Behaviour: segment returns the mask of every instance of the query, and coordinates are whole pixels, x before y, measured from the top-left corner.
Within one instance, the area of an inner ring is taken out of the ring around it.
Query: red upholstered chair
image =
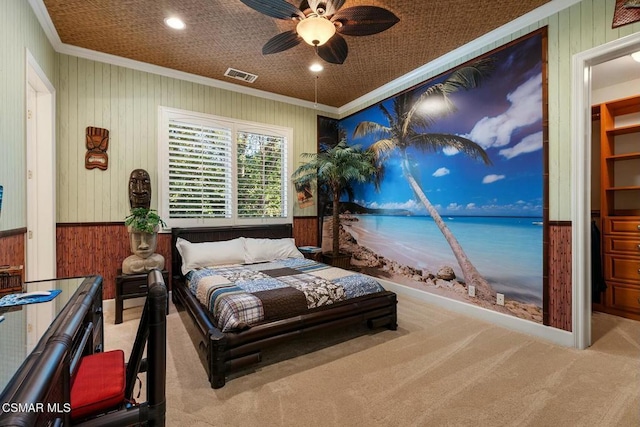
[[[84,357],[80,360],[80,365],[71,389],[71,419],[76,420],[81,419],[93,414],[101,414],[120,407],[125,403],[125,378],[126,368],[123,350],[114,350],[109,352],[98,353]]]
[[[83,357],[73,377],[71,384],[71,415],[72,425],[87,427],[106,426],[122,427],[136,425],[165,426],[166,352],[166,318],[167,290],[160,270],[152,270],[148,277],[148,294],[129,361],[125,364],[123,350],[115,350]],[[130,404],[137,375],[141,372],[147,372],[147,401],[137,404]],[[147,358],[142,360],[145,344],[147,348]]]

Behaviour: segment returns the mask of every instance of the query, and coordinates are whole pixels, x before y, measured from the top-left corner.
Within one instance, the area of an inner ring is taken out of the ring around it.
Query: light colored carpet
[[[512,426],[640,426],[640,323],[595,312],[593,318],[593,346],[586,350],[570,349],[404,297],[399,295],[399,331],[356,328],[288,343],[268,353],[258,367],[233,376],[222,389],[212,390],[183,322],[190,320],[185,312],[180,313],[171,305],[167,329],[167,426]],[[113,325],[113,313],[105,313],[105,345],[107,349],[120,348],[129,351],[135,336],[140,308],[125,309],[123,325]]]

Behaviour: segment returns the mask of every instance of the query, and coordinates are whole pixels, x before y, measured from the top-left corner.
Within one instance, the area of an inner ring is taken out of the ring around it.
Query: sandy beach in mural
[[[379,254],[380,250],[375,247],[375,240],[371,236],[367,239],[369,247],[365,247],[358,242],[357,235],[363,231],[357,227],[357,220],[349,215],[342,215],[341,220],[340,243],[341,251],[352,255],[351,264],[362,273],[407,286],[449,298],[540,323],[542,322],[542,308],[534,304],[526,303],[505,298],[505,306],[496,305],[495,301],[483,300],[477,297],[470,297],[463,277],[457,277],[452,266],[444,264],[436,254],[424,254],[426,263],[432,267],[420,268],[411,265],[411,259],[405,258],[401,247],[395,249],[392,255],[383,256]],[[326,221],[323,230],[323,242],[330,242],[331,221]],[[387,253],[389,248],[388,242],[380,241],[380,246],[384,245]]]

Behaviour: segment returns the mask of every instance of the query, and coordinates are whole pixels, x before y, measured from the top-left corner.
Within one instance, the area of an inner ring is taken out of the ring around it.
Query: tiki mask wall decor
[[[86,169],[92,169],[97,168],[105,171],[108,167],[108,157],[107,152],[109,141],[109,130],[95,127],[86,127],[86,147],[88,151],[85,156],[85,165]]]
[[[151,195],[151,184],[150,177],[147,171],[142,169],[136,169],[131,172],[129,180],[129,197],[131,209],[142,207],[142,208],[150,209]]]

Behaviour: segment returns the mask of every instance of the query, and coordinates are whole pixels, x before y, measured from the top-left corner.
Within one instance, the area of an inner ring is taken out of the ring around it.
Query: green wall
[[[57,175],[57,222],[103,222],[122,221],[129,211],[128,178],[133,169],[142,168],[148,171],[152,179],[152,207],[157,208],[158,193],[157,150],[158,106],[165,106],[233,118],[294,128],[294,168],[299,164],[301,152],[315,152],[317,135],[316,126],[316,110],[153,74],[67,55],[59,54],[57,60],[58,82]],[[85,146],[85,130],[88,125],[110,130],[110,141],[108,149],[109,167],[104,172],[98,169],[88,170],[84,168]],[[315,210],[307,209],[303,211],[295,208],[294,215],[315,214]]]
[[[55,75],[55,53],[33,12],[26,0],[1,0],[0,5],[0,50],[2,57],[0,64],[0,185],[4,185],[4,195],[0,217],[0,231],[26,227],[26,102],[27,48],[48,77],[49,81],[53,82]]]

